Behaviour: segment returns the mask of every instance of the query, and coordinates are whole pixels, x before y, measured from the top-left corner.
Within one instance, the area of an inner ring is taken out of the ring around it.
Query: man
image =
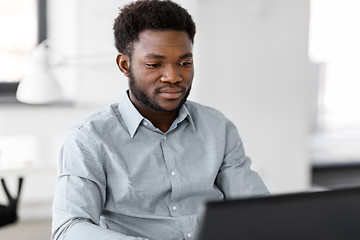
[[[122,101],[92,116],[72,129],[68,135],[60,156],[59,173],[53,207],[53,216],[52,239],[98,240],[143,239],[175,240],[196,238],[202,209],[206,201],[268,194],[266,187],[258,175],[250,169],[250,159],[245,156],[241,140],[234,125],[219,112],[211,108],[186,100],[191,88],[194,72],[192,47],[195,33],[195,25],[188,12],[172,1],[138,1],[124,7],[115,21],[114,28],[115,42],[119,53],[116,60],[119,68],[128,79],[130,88],[123,97]]]

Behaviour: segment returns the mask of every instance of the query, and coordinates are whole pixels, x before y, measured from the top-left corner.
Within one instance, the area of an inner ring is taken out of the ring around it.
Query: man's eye
[[[178,63],[181,65],[179,66],[188,67],[192,65],[192,61],[186,61]]]
[[[150,68],[156,68],[160,66],[160,64],[156,63],[146,63],[146,66]]]

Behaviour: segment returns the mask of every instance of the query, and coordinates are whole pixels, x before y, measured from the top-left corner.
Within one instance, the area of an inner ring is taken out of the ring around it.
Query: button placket
[[[171,139],[167,134],[163,134],[161,137],[160,144],[163,152],[165,164],[166,166],[168,178],[171,186],[170,199],[169,199],[171,203],[168,206],[169,211],[170,211],[172,216],[179,216],[180,212],[178,206],[176,211],[173,210],[173,206],[179,196],[181,192],[181,185],[178,178],[178,170],[176,167],[176,156],[174,156],[174,152],[172,148],[172,144]]]

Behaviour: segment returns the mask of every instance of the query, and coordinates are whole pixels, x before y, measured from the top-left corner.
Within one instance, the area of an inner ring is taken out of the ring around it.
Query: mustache
[[[178,91],[185,92],[186,90],[186,88],[182,86],[167,85],[163,85],[165,86],[162,86],[155,88],[155,92],[158,93],[159,93],[167,89],[173,89]]]

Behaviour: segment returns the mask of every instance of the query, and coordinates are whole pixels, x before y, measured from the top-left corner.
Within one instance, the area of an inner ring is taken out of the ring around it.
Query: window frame
[[[37,0],[37,29],[38,27],[37,41],[38,45],[40,43],[47,38],[47,0]],[[15,82],[0,82],[0,104],[3,103],[8,103],[17,102],[16,97],[16,93],[19,83],[19,81]]]

